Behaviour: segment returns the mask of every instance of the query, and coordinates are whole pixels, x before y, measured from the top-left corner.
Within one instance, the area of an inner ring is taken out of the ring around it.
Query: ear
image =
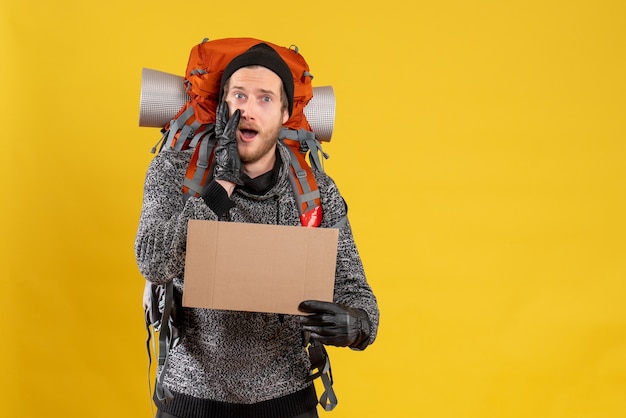
[[[288,121],[289,117],[289,114],[287,109],[286,108],[283,112],[283,119],[282,123],[284,124]]]

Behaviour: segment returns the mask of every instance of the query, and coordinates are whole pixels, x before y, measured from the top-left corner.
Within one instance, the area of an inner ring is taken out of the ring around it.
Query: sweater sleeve
[[[182,184],[191,155],[191,152],[162,150],[151,162],[146,175],[142,208],[135,243],[135,256],[140,271],[147,280],[158,284],[162,284],[182,276],[184,268],[187,228],[188,220],[193,219],[217,220],[217,215],[199,198],[192,197],[184,201],[182,191]]]
[[[371,325],[369,344],[373,343],[376,337],[379,323],[379,310],[377,300],[366,277],[361,258],[356,245],[349,220],[347,218],[347,206],[334,181],[321,173],[318,177],[318,185],[321,189],[323,216],[322,226],[329,227],[339,224],[339,233],[335,282],[334,302],[353,308],[363,309],[368,315]],[[345,222],[340,221],[345,217]]]

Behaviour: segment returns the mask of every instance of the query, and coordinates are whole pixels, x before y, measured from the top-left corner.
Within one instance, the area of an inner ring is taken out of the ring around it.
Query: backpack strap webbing
[[[194,134],[196,129],[200,127],[200,124],[194,119],[195,117],[193,106],[189,106],[177,116],[177,117],[170,122],[168,129],[168,134],[164,146],[178,151],[182,150],[188,143],[187,138]]]
[[[332,385],[333,385],[332,370],[331,372],[330,361],[327,352],[323,344],[318,343],[314,340],[311,340],[307,348],[311,365],[311,369],[307,381],[312,381],[317,378],[321,378],[322,383],[324,390],[319,399],[319,403],[325,411],[332,411],[337,405],[338,401]]]
[[[155,384],[155,392],[159,400],[166,404],[173,399],[173,395],[169,389],[163,385],[164,376],[169,357],[169,350],[178,342],[173,340],[173,335],[170,326],[170,317],[172,312],[174,301],[174,296],[173,281],[169,281],[165,286],[165,296],[163,299],[163,308],[161,324],[159,332],[159,342],[158,365],[161,366],[161,372]]]
[[[300,153],[305,154],[309,151],[309,160],[312,167],[321,172],[324,172],[323,164],[319,157],[320,153],[326,160],[330,157],[323,150],[320,142],[312,131],[310,131],[303,129],[296,130],[283,127],[279,135],[279,139],[283,140],[288,140],[288,142],[297,142],[295,145],[299,146]]]
[[[186,198],[193,196],[199,196],[208,180],[210,173],[210,168],[213,162],[214,156],[213,150],[215,146],[216,142],[215,138],[213,134],[214,130],[214,124],[201,137],[196,145],[183,182],[183,193]]]

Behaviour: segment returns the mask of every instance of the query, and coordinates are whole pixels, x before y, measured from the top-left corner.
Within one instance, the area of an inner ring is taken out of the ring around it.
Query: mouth
[[[239,130],[239,135],[240,139],[244,142],[252,142],[256,137],[258,133],[258,131],[253,129],[241,128]]]

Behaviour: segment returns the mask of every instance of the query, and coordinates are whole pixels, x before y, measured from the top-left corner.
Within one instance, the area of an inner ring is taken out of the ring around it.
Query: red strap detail
[[[319,227],[321,223],[322,217],[322,210],[321,206],[316,206],[307,212],[300,215],[301,225],[307,227]]]

